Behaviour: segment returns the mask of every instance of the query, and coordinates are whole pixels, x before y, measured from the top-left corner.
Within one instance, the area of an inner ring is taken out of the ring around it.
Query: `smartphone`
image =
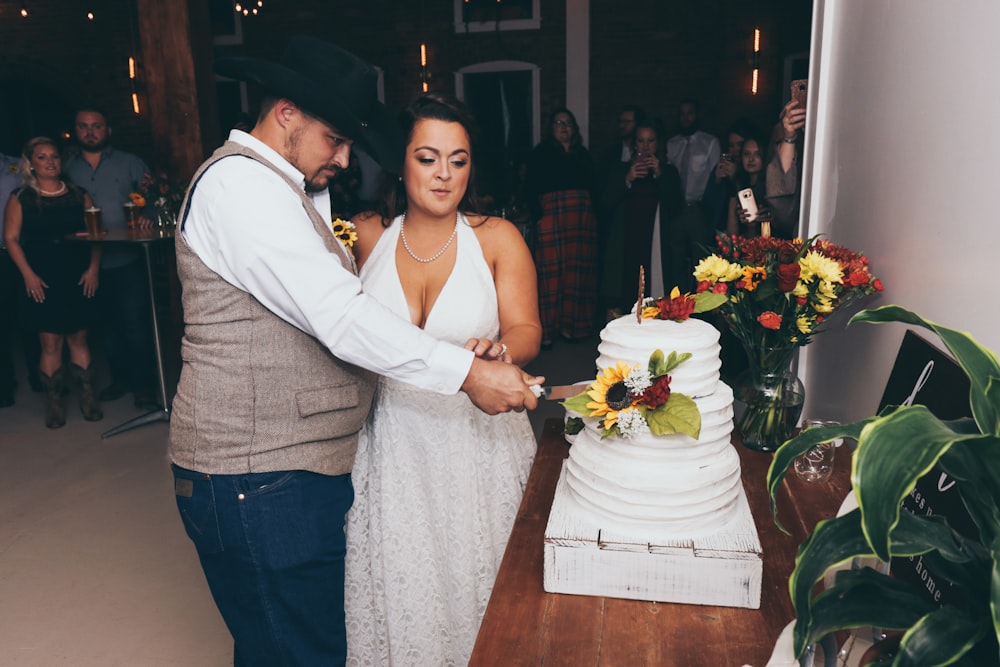
[[[738,192],[738,200],[740,205],[743,209],[749,222],[755,221],[758,213],[758,208],[752,189],[746,188]]]
[[[807,92],[808,88],[807,87],[808,79],[800,79],[792,81],[791,86],[791,99],[794,99],[802,109],[806,109]]]

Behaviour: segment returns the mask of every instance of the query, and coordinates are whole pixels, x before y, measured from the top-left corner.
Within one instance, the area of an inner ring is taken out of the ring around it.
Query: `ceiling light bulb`
[[[88,12],[87,15],[88,20],[93,21],[95,17],[93,12]]]

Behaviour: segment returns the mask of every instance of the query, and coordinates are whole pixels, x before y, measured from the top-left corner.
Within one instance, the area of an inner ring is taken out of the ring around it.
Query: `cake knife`
[[[550,386],[532,385],[531,388],[538,398],[543,398],[549,400],[563,400],[571,398],[587,391],[588,385],[573,384],[569,385],[558,385]]]

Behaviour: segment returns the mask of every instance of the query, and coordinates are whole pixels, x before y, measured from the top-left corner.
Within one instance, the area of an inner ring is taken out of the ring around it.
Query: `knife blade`
[[[544,386],[539,387],[539,398],[543,398],[549,400],[563,400],[571,398],[580,394],[587,390],[588,383],[583,385],[577,384],[566,385]]]

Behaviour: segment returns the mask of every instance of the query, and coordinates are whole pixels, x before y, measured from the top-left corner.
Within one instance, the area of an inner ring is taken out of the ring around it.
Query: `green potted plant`
[[[897,305],[859,312],[850,322],[898,322],[924,327],[936,333],[971,381],[970,404],[973,418],[942,422],[923,405],[889,406],[880,414],[857,423],[810,429],[784,443],[776,452],[767,476],[772,512],[780,529],[775,498],[791,462],[817,444],[842,437],[857,440],[850,476],[859,509],[819,524],[799,549],[788,587],[796,611],[794,654],[800,658],[810,644],[837,630],[870,626],[903,632],[893,665],[928,667],[932,665],[1000,665],[1000,566],[1000,364],[995,353],[979,344],[971,335],[932,323]],[[916,515],[901,509],[901,502],[935,465],[957,480],[961,498],[980,535],[977,541],[954,532],[945,517]],[[840,571],[832,588],[813,594],[827,569],[860,558],[890,559],[920,555],[933,577],[952,582],[959,601],[941,606],[929,600],[914,586],[868,568]]]

